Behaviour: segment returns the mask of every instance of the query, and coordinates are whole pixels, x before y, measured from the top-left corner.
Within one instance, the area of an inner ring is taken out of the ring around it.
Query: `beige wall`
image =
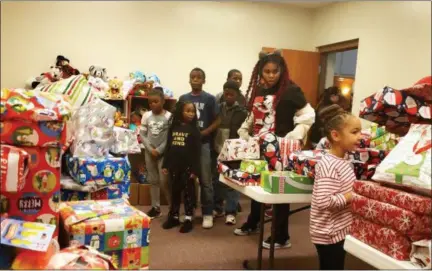
[[[397,88],[408,87],[424,76],[431,74],[431,2],[395,2],[375,2],[365,1],[363,2],[346,2],[330,5],[315,11],[312,41],[313,47],[358,38],[360,39],[358,54],[356,74],[356,83],[353,106],[353,112],[358,113],[360,100],[386,85]]]
[[[1,3],[1,87],[22,87],[28,77],[37,76],[55,62],[56,54],[63,54],[71,60],[71,64],[81,70],[87,70],[91,64],[105,66],[110,76],[125,77],[130,72],[137,69],[158,74],[163,84],[172,89],[177,97],[189,90],[188,78],[190,70],[197,65],[207,72],[206,89],[213,93],[221,91],[228,69],[239,68],[245,74],[243,90],[246,88],[251,72],[262,46],[270,46],[296,49],[311,50],[310,37],[312,26],[312,11],[301,8],[278,4],[226,2],[124,2],[11,2]]]

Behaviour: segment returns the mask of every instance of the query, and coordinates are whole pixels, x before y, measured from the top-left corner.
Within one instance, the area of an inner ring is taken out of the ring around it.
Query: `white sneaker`
[[[236,223],[236,217],[234,215],[230,214],[226,216],[226,219],[225,224],[230,225],[235,225]]]
[[[203,215],[203,220],[202,227],[206,229],[209,229],[213,227],[213,216],[211,215],[205,215],[204,217]]]

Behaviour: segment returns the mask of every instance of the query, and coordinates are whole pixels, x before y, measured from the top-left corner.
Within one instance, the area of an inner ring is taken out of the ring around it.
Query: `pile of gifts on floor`
[[[361,144],[357,150],[346,155],[351,162],[358,180],[354,186],[354,196],[351,206],[354,217],[351,234],[361,241],[397,260],[410,260],[423,268],[431,268],[432,234],[431,142],[432,102],[431,77],[426,77],[412,87],[400,90],[387,87],[362,101],[360,116],[365,119],[374,122],[369,128],[363,130]],[[261,185],[265,191],[272,193],[299,194],[312,194],[315,174],[315,166],[330,147],[328,140],[323,138],[315,150],[298,150],[298,145],[294,142],[286,139],[276,138],[279,144],[274,144],[274,139],[267,143],[265,138],[253,139],[246,141],[240,139],[230,140],[226,142],[219,158],[219,170],[228,180],[243,186],[254,186]],[[274,168],[278,161],[282,164],[283,171],[268,171]],[[274,156],[280,156],[279,161],[275,160]],[[233,161],[237,161],[237,165],[232,166]]]
[[[1,230],[1,269],[65,269],[73,268],[86,269],[148,269],[148,259],[150,219],[143,213],[131,206],[128,201],[130,178],[130,165],[127,154],[141,152],[136,134],[126,129],[113,127],[115,109],[92,94],[92,88],[82,76],[65,79],[78,84],[65,84],[49,86],[43,90],[1,89],[1,192],[0,196]]]

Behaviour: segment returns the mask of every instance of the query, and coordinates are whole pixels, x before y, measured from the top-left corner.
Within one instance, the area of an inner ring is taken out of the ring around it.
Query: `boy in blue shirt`
[[[202,138],[201,157],[201,176],[199,176],[201,191],[201,200],[203,220],[202,227],[208,229],[213,227],[213,192],[210,147],[211,135],[216,130],[219,125],[220,120],[217,117],[219,113],[219,107],[214,96],[211,94],[203,90],[203,85],[205,82],[206,76],[204,71],[199,68],[195,68],[190,72],[189,81],[192,91],[189,93],[183,95],[179,98],[179,102],[186,101],[190,101],[194,103],[197,109],[198,123]]]

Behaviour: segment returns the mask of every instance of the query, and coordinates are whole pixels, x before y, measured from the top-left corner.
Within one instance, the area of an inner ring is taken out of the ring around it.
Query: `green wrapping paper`
[[[243,160],[240,165],[240,171],[243,171],[251,174],[260,173],[264,171],[268,171],[268,164],[266,161],[262,160]]]
[[[267,192],[274,194],[311,194],[313,190],[313,179],[288,171],[275,171],[271,172],[265,171],[261,173],[261,187]]]

